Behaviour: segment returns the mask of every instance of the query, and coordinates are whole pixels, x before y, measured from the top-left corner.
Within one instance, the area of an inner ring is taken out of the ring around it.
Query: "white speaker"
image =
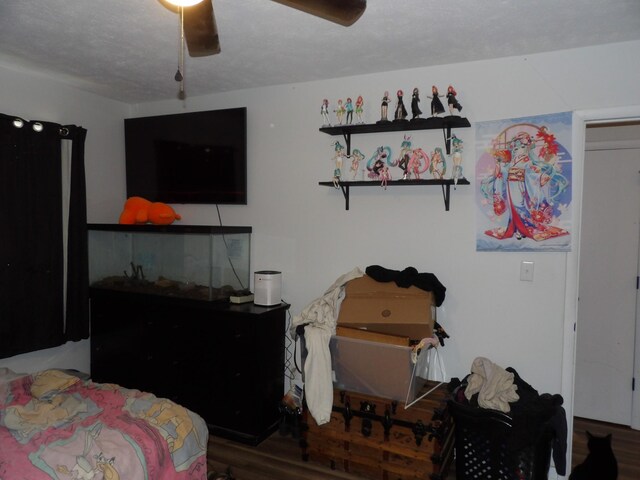
[[[272,306],[279,305],[281,301],[282,275],[281,272],[268,270],[254,272],[254,304],[261,306]]]

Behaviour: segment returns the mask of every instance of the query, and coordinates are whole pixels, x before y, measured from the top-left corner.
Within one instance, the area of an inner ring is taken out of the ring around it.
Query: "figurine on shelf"
[[[436,147],[432,153],[431,158],[431,163],[429,169],[431,174],[434,179],[443,179],[446,172],[446,162],[440,147]]]
[[[408,167],[409,175],[413,174],[414,179],[420,179],[422,174],[428,169],[430,165],[430,161],[429,157],[425,151],[419,148],[413,150],[409,160]]]
[[[457,101],[456,97],[457,93],[453,86],[449,84],[448,88],[446,98],[447,96],[447,101],[450,115],[454,115],[454,110],[458,110],[458,114],[462,109],[462,105]]]
[[[391,175],[391,173],[389,168],[385,163],[380,170],[379,175],[379,177],[381,181],[381,188],[382,186],[385,190],[387,189],[388,181],[392,180]]]
[[[355,180],[357,175],[360,168],[360,162],[365,158],[363,153],[358,149],[354,149],[351,155],[351,164],[350,171],[352,174],[352,180]]]
[[[351,97],[348,97],[345,104],[346,118],[346,124],[351,124],[353,120],[353,116],[354,108]]]
[[[357,123],[361,124],[364,123],[363,118],[363,106],[364,100],[363,102],[363,98],[360,94],[360,96],[358,96],[355,105],[355,112],[357,120]]]
[[[337,109],[333,111],[336,113],[337,120],[339,125],[342,125],[342,123],[346,110],[344,105],[342,99],[339,99],[337,103]]]
[[[398,89],[397,96],[396,107],[394,117],[394,121],[402,121],[406,120],[407,115],[407,111],[404,105],[403,98],[403,91]]]
[[[334,162],[333,181],[334,187],[339,188],[339,184],[341,180],[341,171],[345,154],[344,153],[344,147],[337,140],[334,144],[334,155],[332,159]]]
[[[386,146],[381,146],[376,149],[376,153],[371,157],[367,163],[367,169],[369,172],[368,177],[371,179],[376,180],[380,178],[380,172],[385,165],[391,157],[391,151],[390,147]]]
[[[410,136],[404,135],[404,138],[400,148],[400,153],[398,158],[393,165],[399,167],[403,171],[403,175],[402,179],[404,180],[408,179],[409,175],[409,160],[411,156],[411,146],[412,144]]]
[[[329,104],[328,99],[324,98],[322,102],[321,109],[321,115],[323,119],[323,127],[329,127],[331,126],[329,118]]]
[[[451,139],[452,157],[453,165],[452,174],[452,178],[454,181],[454,185],[457,185],[459,179],[464,178],[462,164],[462,158],[463,142],[453,133]]]
[[[417,87],[413,89],[411,105],[412,115],[412,120],[414,120],[419,119],[422,112],[419,107],[420,100],[419,95],[419,90]]]
[[[441,113],[446,112],[440,98],[443,95],[440,95],[437,87],[434,84],[432,87],[432,96],[428,96],[431,100],[431,115],[436,116]]]
[[[388,108],[390,101],[389,92],[385,90],[381,103],[381,119],[376,123],[384,123],[389,122],[388,117]]]

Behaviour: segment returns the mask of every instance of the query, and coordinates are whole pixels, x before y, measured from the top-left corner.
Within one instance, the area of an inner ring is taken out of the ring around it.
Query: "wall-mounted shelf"
[[[386,182],[388,186],[405,186],[428,185],[440,185],[442,189],[445,207],[445,211],[449,211],[450,197],[450,189],[451,185],[456,186],[453,179],[411,179],[407,180],[394,180]],[[380,188],[380,181],[340,181],[338,185],[344,195],[345,201],[345,209],[349,211],[350,187],[369,186],[375,186]],[[336,188],[335,184],[331,181],[319,182],[320,186],[328,186]],[[457,180],[457,185],[469,185],[470,183],[467,179],[463,178]]]
[[[359,124],[341,125],[319,128],[321,132],[331,135],[343,135],[346,143],[347,155],[351,155],[351,134],[377,133],[388,132],[442,129],[446,148],[446,153],[450,155],[451,131],[454,128],[469,128],[470,124],[467,118],[456,116],[447,116],[445,117],[431,117],[412,120],[390,121],[371,124]]]
[[[453,128],[467,128],[471,126],[467,118],[452,115],[443,117],[430,117],[411,120],[387,121],[370,124],[356,124],[321,127],[320,131],[329,135],[343,135],[346,143],[346,149],[347,155],[351,155],[351,134],[358,134],[439,129],[443,130],[447,156],[451,153],[451,132]],[[391,186],[440,185],[442,189],[446,211],[449,211],[450,199],[450,185],[469,185],[469,181],[462,177],[456,182],[452,179],[415,179],[388,181],[386,185]],[[345,197],[345,209],[349,211],[350,186],[380,186],[380,181],[341,181],[337,184]],[[324,186],[337,187],[332,180],[328,182],[319,182],[319,185]]]

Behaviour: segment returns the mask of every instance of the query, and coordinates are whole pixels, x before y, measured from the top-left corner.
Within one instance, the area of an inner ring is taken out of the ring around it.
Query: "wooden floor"
[[[209,443],[208,467],[210,472],[224,473],[229,467],[234,479],[242,480],[361,480],[359,477],[302,461],[298,441],[290,436],[282,436],[277,432],[255,448],[216,437],[211,437]],[[576,418],[574,422],[572,465],[579,463],[585,458],[587,453],[585,429],[596,435],[613,434],[613,447],[619,466],[618,480],[640,480],[640,431],[616,425]],[[455,472],[451,470],[448,479],[455,479]]]
[[[276,432],[256,447],[247,446],[216,437],[211,437],[209,443],[208,468],[210,472],[225,473],[229,466],[234,479],[241,480],[357,480],[361,478],[338,471],[333,471],[325,467],[302,461],[301,452],[299,441],[290,436],[283,436]],[[217,478],[214,474],[211,478]]]
[[[578,418],[574,418],[572,466],[582,462],[588,453],[585,431],[598,435],[612,434],[612,444],[614,453],[618,462],[618,480],[636,480],[640,479],[640,430],[633,430],[629,427]]]

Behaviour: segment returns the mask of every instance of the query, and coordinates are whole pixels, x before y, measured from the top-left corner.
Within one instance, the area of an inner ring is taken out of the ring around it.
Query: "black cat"
[[[596,436],[587,431],[588,445],[589,453],[583,462],[575,467],[570,475],[569,480],[616,480],[618,476],[618,469],[617,462],[612,447],[612,435],[602,436]]]

